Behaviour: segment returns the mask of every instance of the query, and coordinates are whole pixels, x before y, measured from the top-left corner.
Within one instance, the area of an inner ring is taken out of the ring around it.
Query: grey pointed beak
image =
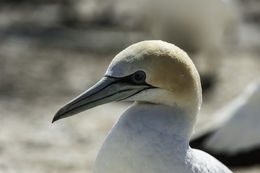
[[[53,122],[54,122],[60,119],[68,117],[74,115],[83,111],[97,106],[103,104],[110,102],[115,101],[123,100],[136,94],[142,91],[142,90],[150,88],[150,86],[148,85],[136,85],[126,82],[120,80],[120,78],[103,77],[102,79],[89,89],[71,101],[59,110],[55,115],[52,121]]]

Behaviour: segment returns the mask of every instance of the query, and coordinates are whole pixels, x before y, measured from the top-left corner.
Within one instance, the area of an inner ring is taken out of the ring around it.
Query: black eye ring
[[[137,84],[141,84],[145,83],[146,75],[144,71],[138,71],[134,73],[131,77],[132,81]]]

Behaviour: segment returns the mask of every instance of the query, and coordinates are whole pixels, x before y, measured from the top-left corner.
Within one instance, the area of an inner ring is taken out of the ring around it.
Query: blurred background
[[[88,88],[101,78],[114,55],[131,44],[142,40],[153,39],[160,39],[173,43],[187,51],[197,66],[202,77],[204,100],[199,121],[196,126],[197,131],[211,121],[215,112],[241,93],[249,83],[255,81],[260,76],[260,0],[196,0],[185,0],[181,1],[175,0],[73,0],[1,0],[0,5],[0,166],[0,172],[9,173],[26,173],[33,172],[42,173],[49,172],[78,173],[85,172],[90,173],[97,153],[107,133],[122,112],[131,103],[111,103],[89,110],[74,117],[59,121],[51,125],[51,120],[58,109],[67,102]],[[238,173],[253,173],[260,172],[260,166],[255,165],[251,167],[233,169]]]

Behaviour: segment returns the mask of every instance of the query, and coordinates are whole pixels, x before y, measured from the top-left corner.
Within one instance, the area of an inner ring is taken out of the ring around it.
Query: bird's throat
[[[97,173],[110,170],[115,173],[114,168],[119,169],[122,165],[122,170],[116,170],[126,172],[125,168],[135,172],[137,168],[145,168],[142,164],[157,163],[165,159],[175,160],[177,162],[185,158],[186,153],[189,149],[189,140],[193,127],[194,122],[190,121],[190,116],[185,115],[183,110],[174,107],[152,104],[142,104],[138,103],[133,105],[125,111],[118,121],[111,130],[108,135],[98,155],[95,166],[94,172]],[[163,158],[168,156],[172,158]],[[150,165],[149,169],[154,167]],[[132,163],[134,167],[130,167]],[[166,156],[162,153],[167,153]],[[162,154],[165,156],[160,156]],[[98,170],[102,168],[103,170]]]

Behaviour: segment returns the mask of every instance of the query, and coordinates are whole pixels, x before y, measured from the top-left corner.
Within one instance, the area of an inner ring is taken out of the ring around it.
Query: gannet
[[[214,56],[217,52],[219,57],[219,53],[223,52],[227,45],[225,43],[231,39],[237,39],[235,34],[239,23],[239,17],[235,2],[224,0],[183,0],[151,0],[143,2],[139,8],[140,12],[136,14],[143,14],[143,19],[140,19],[144,30],[152,35],[155,39],[159,38],[169,42],[174,43],[189,53],[194,55],[200,54],[211,55],[209,58]],[[212,62],[214,59],[211,59]]]
[[[190,53],[211,53],[212,56],[218,51],[223,51],[226,46],[227,39],[236,33],[237,26],[239,22],[239,16],[236,1],[232,0],[168,0],[107,0],[103,1],[89,0],[80,0],[72,4],[73,15],[80,21],[84,23],[89,22],[102,22],[106,21],[111,22],[110,24],[119,26],[121,28],[125,28],[125,30],[135,30],[142,31],[155,39],[162,39],[177,45]]]
[[[204,150],[211,154],[229,166],[236,167],[247,166],[260,163],[260,125],[259,127],[260,119],[260,80],[258,80],[249,85],[241,95],[236,98],[224,107],[218,111],[214,117],[224,119],[217,123],[216,127],[201,134],[196,136],[191,142],[191,146]]]
[[[92,87],[71,101],[59,110],[53,118],[53,122],[99,105],[114,101],[120,101],[125,100],[134,102],[121,116],[117,122],[110,131],[103,144],[96,159],[93,172],[98,173],[188,173],[231,173],[229,169],[213,157],[206,153],[189,147],[189,140],[193,130],[202,101],[200,78],[198,73],[192,61],[186,53],[175,45],[165,42],[156,40],[139,42],[130,46],[115,56],[108,68],[103,78]]]

